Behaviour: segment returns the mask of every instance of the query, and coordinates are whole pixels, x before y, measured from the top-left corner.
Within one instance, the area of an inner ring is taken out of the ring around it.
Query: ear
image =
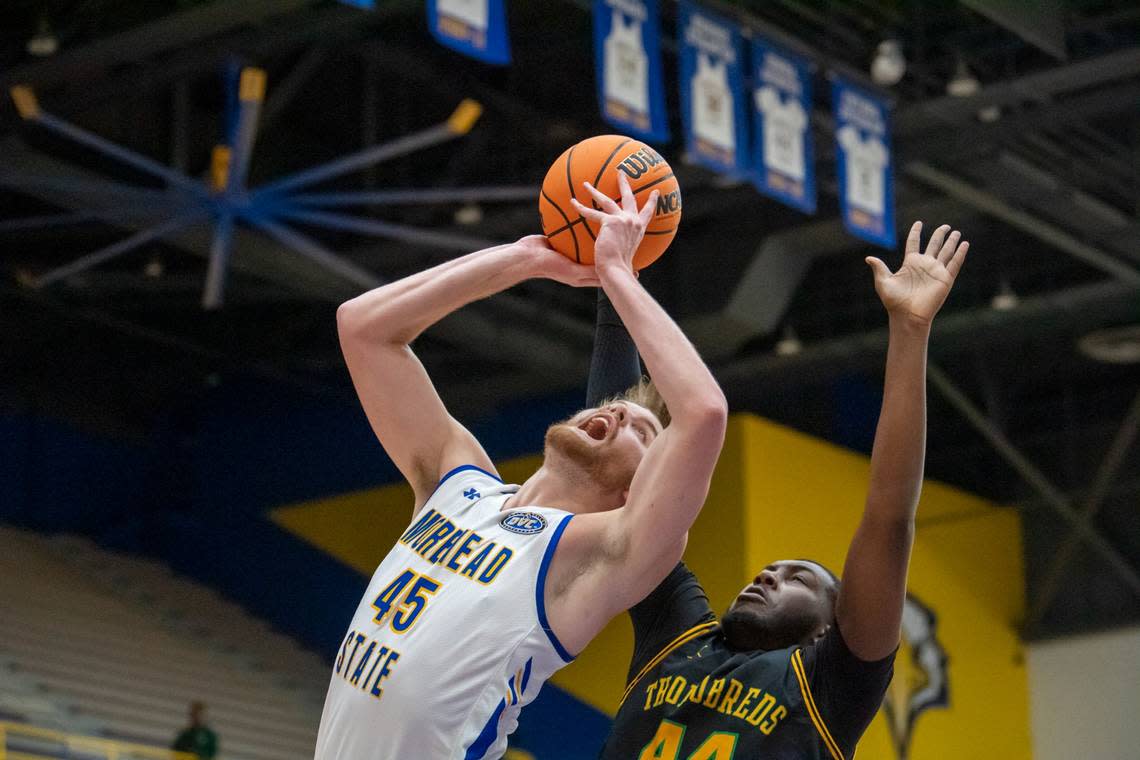
[[[824,625],[818,629],[815,633],[813,637],[813,643],[818,641],[822,639],[831,628],[831,623]]]

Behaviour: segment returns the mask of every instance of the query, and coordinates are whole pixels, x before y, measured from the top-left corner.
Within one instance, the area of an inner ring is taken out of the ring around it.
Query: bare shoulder
[[[567,523],[551,561],[547,579],[547,593],[555,597],[564,595],[594,566],[613,548],[607,546],[615,511],[611,512],[583,514],[577,514]]]
[[[626,608],[624,600],[628,597],[624,587],[628,579],[614,569],[619,563],[614,560],[624,549],[619,545],[622,532],[614,529],[621,516],[621,508],[602,513],[576,515],[569,522],[554,553],[545,581],[545,594],[549,624],[560,640],[571,652],[578,653],[612,619]]]

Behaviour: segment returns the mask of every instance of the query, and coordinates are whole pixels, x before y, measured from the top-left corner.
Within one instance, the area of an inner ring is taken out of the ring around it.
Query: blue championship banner
[[[627,133],[647,141],[666,142],[670,138],[666,113],[660,47],[658,0],[593,0],[593,19],[596,71],[600,109],[605,120]]]
[[[757,37],[753,41],[753,151],[754,183],[762,192],[806,213],[814,213],[816,209],[816,193],[814,171],[814,153],[810,117],[812,105],[811,78],[811,63],[774,47],[767,41]]]
[[[839,78],[835,78],[832,90],[836,123],[837,167],[841,212],[845,226],[853,234],[867,241],[894,250],[896,243],[889,121],[887,105],[882,99],[858,89]]]
[[[445,46],[474,58],[488,63],[502,65],[509,64],[511,60],[504,0],[428,0],[427,9],[429,28],[436,40]]]
[[[681,71],[680,76],[682,114],[687,149],[693,159],[711,169],[731,175],[747,174],[749,163],[747,116],[743,78],[743,47],[739,28],[734,24],[702,10],[689,2],[681,2],[678,26]]]

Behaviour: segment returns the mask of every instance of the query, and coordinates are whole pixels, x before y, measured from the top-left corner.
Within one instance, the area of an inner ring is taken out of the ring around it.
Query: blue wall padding
[[[156,421],[148,439],[127,443],[85,433],[59,422],[25,414],[0,414],[0,520],[48,533],[73,532],[88,535],[109,548],[163,559],[176,571],[216,589],[330,661],[368,580],[351,568],[274,525],[265,515],[274,507],[382,485],[400,477],[373,435],[355,400],[333,401],[258,383],[232,380]],[[545,760],[596,756],[609,725],[609,717],[548,683],[525,712],[512,743]],[[576,411],[583,392],[579,388],[556,396],[513,403],[482,419],[464,421],[495,460],[541,451],[546,426]]]

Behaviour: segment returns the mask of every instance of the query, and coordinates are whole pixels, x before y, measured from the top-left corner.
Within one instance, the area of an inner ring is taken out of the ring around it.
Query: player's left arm
[[[587,219],[601,225],[595,246],[595,268],[601,283],[632,338],[670,412],[671,424],[651,439],[630,484],[624,506],[604,513],[577,515],[565,532],[552,564],[548,587],[553,590],[550,620],[560,639],[573,649],[580,649],[613,617],[645,598],[675,567],[683,552],[687,533],[704,502],[725,434],[727,407],[724,395],[697,351],[666,312],[640,284],[631,263],[656,204],[655,190],[640,211],[625,175],[619,174],[622,206],[587,186],[600,208],[590,208],[574,201],[575,209]]]
[[[969,244],[946,224],[934,231],[924,253],[920,252],[921,222],[914,223],[908,236],[903,264],[893,275],[881,260],[868,256],[877,292],[889,315],[889,339],[883,402],[872,451],[869,488],[864,513],[848,551],[835,615],[843,636],[851,652],[864,661],[878,660],[890,654],[898,645],[908,569],[924,467],[926,427],[926,372],[927,350],[932,321],[946,299],[965,260]]]
[[[634,636],[634,648],[627,678],[632,679],[652,657],[662,650],[666,644],[696,623],[712,615],[707,596],[696,577],[683,562],[678,562],[668,576],[644,599],[629,609]],[[602,405],[604,401],[621,393],[640,381],[642,377],[639,353],[633,340],[604,289],[598,288],[595,335],[588,380],[586,407],[591,408]]]

